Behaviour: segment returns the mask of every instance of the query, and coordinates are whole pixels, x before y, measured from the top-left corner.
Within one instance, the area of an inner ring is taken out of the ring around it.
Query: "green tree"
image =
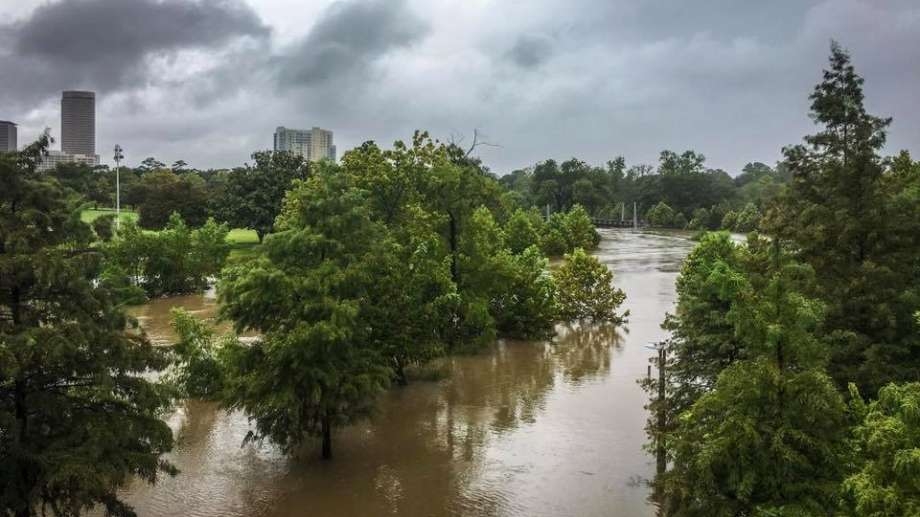
[[[882,388],[877,399],[866,405],[858,395],[855,386],[851,386],[855,401],[854,405],[861,422],[854,429],[854,453],[860,469],[843,482],[843,498],[846,514],[861,517],[882,517],[911,516],[920,514],[920,408],[920,383],[914,382],[901,385],[891,384]]]
[[[517,209],[509,219],[504,228],[504,232],[506,237],[508,247],[512,253],[519,254],[528,248],[535,245],[539,245],[540,241],[540,233],[543,223],[539,213],[522,209]]]
[[[173,213],[178,213],[187,224],[194,227],[204,224],[207,218],[207,212],[208,202],[203,180],[199,177],[194,175],[178,175],[166,169],[145,174],[142,181],[143,189],[142,200],[139,205],[139,215],[138,224],[144,229],[160,229],[164,227]]]
[[[590,250],[595,248],[600,241],[600,236],[595,229],[590,217],[586,210],[579,205],[575,205],[569,212],[559,212],[552,214],[543,228],[544,233],[541,239],[542,246],[547,255],[559,256],[579,248]]]
[[[624,323],[628,313],[618,313],[619,306],[625,301],[625,292],[614,287],[612,271],[582,249],[577,247],[573,252],[564,256],[564,262],[553,274],[557,292],[557,303],[559,319],[563,321],[577,321],[588,320],[594,322],[608,322],[618,324]]]
[[[667,316],[662,326],[672,334],[666,345],[670,356],[666,368],[670,385],[668,389],[669,408],[672,413],[668,420],[675,421],[678,413],[686,409],[704,393],[712,389],[721,371],[735,362],[748,356],[746,348],[736,334],[732,318],[738,310],[744,294],[752,289],[746,270],[746,249],[734,244],[726,232],[704,234],[699,243],[685,260],[676,283],[677,303],[675,314]]]
[[[294,181],[306,179],[309,174],[309,163],[300,155],[288,152],[275,152],[263,151],[252,154],[255,165],[234,169],[228,174],[220,196],[213,204],[215,216],[218,220],[238,228],[248,228],[255,231],[260,242],[268,233],[272,232],[276,218],[280,214],[285,193],[292,187]]]
[[[158,171],[162,170],[166,168],[166,164],[160,161],[153,157],[146,157],[141,163],[138,168],[144,173]]]
[[[747,203],[744,207],[738,214],[731,229],[737,232],[747,233],[756,230],[762,216],[754,203]]]
[[[702,207],[694,210],[693,211],[691,219],[688,225],[688,228],[694,230],[705,230],[710,229],[710,213],[708,209]]]
[[[166,356],[138,334],[126,331],[127,320],[104,283],[96,284],[102,265],[101,254],[92,245],[92,230],[79,219],[79,205],[72,202],[74,196],[53,177],[35,170],[41,154],[46,150],[50,139],[46,136],[20,153],[0,154],[0,296],[0,515],[26,516],[42,514],[77,515],[98,505],[111,515],[135,515],[119,497],[118,489],[134,478],[153,483],[162,472],[172,474],[176,470],[160,456],[172,448],[172,431],[159,417],[170,400],[165,391],[142,374],[166,367]]]
[[[171,170],[176,173],[181,173],[187,171],[188,163],[181,159],[174,162],[170,167]]]
[[[199,291],[206,288],[210,279],[220,271],[229,252],[229,246],[226,241],[228,227],[209,219],[202,227],[193,229],[187,226],[178,214],[174,212],[165,228],[156,232],[145,231],[132,224],[123,224],[117,236],[107,244],[106,254],[112,267],[111,273],[118,271],[128,275],[130,281],[142,287],[150,297]]]
[[[646,218],[649,224],[654,227],[672,227],[675,219],[675,213],[663,200],[649,210],[646,214]]]
[[[115,214],[105,214],[92,221],[91,225],[97,237],[104,242],[108,242],[114,236]]]
[[[507,264],[500,269],[505,273],[502,288],[490,301],[490,309],[496,321],[497,330],[501,335],[518,338],[544,338],[552,334],[554,324],[558,316],[558,310],[556,304],[557,291],[554,279],[548,268],[548,261],[537,246],[532,246],[517,254],[502,253],[501,258]]]
[[[891,120],[870,115],[864,107],[863,80],[855,71],[845,50],[833,42],[828,70],[811,95],[811,116],[823,129],[805,138],[806,144],[785,148],[786,165],[794,177],[788,191],[770,211],[765,231],[793,242],[800,258],[815,269],[819,283],[818,295],[829,304],[824,333],[832,348],[831,373],[841,386],[852,380],[870,394],[891,381],[914,379],[920,362],[920,342],[911,316],[920,306],[920,272],[916,259],[920,254],[920,236],[917,231],[918,199],[903,195],[903,186],[885,174],[884,163],[878,153],[887,139],[885,131]],[[893,198],[899,198],[904,204],[893,203]]]
[[[234,321],[238,330],[253,329],[263,336],[250,346],[229,347],[223,401],[230,408],[243,410],[257,425],[246,440],[267,438],[291,452],[309,436],[322,437],[322,458],[332,458],[332,429],[368,414],[378,393],[386,386],[392,374],[384,358],[369,344],[366,325],[361,321],[362,305],[366,303],[369,286],[378,280],[369,273],[382,250],[373,244],[385,229],[371,221],[366,204],[366,192],[349,188],[347,175],[339,175],[332,164],[324,164],[308,179],[297,182],[288,197],[279,220],[279,229],[264,242],[262,255],[253,262],[224,270],[219,288],[222,315]]]
[[[750,290],[729,317],[749,358],[736,361],[719,373],[714,387],[700,396],[678,419],[668,445],[672,455],[672,468],[659,481],[664,493],[664,505],[669,515],[682,516],[741,515],[825,515],[836,503],[838,486],[843,474],[845,446],[846,412],[843,400],[824,371],[827,349],[814,335],[823,313],[823,304],[802,295],[801,287],[810,284],[811,269],[782,257],[777,246],[771,250],[772,262],[762,289]]]
[[[210,399],[219,398],[224,386],[224,371],[222,353],[224,349],[234,346],[237,338],[231,334],[220,338],[211,326],[195,317],[186,310],[176,307],[171,312],[173,319],[172,325],[179,339],[172,349],[176,359],[170,372],[169,381],[176,386],[181,394],[186,397]]]

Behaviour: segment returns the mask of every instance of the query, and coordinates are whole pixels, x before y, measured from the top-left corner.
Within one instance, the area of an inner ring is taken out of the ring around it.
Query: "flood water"
[[[659,325],[674,301],[674,283],[680,263],[694,244],[681,236],[606,230],[596,255],[615,272],[615,284],[627,292],[626,306],[631,312],[626,328],[561,328],[553,342],[501,342],[480,355],[449,358],[450,377],[438,382],[418,382],[388,391],[381,399],[377,416],[363,424],[342,430],[334,436],[334,459],[328,463],[318,459],[318,447],[310,447],[297,457],[284,457],[269,445],[240,447],[250,427],[244,415],[227,413],[208,402],[188,401],[169,418],[178,442],[169,459],[182,471],[176,478],[164,478],[155,486],[135,482],[124,495],[141,516],[368,516],[391,515],[424,516],[460,515],[531,516],[653,516],[646,483],[653,473],[653,458],[643,451],[646,396],[635,381],[645,375],[651,351],[645,346],[665,337]],[[179,303],[201,317],[212,317],[217,305],[212,295],[157,300],[134,312],[154,341],[170,341],[169,308]]]

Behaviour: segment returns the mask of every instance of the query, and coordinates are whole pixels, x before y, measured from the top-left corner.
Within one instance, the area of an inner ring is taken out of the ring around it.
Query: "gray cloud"
[[[421,128],[442,139],[479,130],[500,147],[480,148],[484,162],[497,172],[505,172],[548,158],[577,157],[596,164],[622,153],[630,163],[655,161],[660,149],[694,149],[708,156],[708,165],[736,173],[746,161],[779,159],[780,149],[815,129],[808,117],[808,96],[826,64],[829,40],[834,37],[851,50],[856,70],[865,77],[868,109],[879,115],[896,117],[889,136],[888,153],[905,147],[920,155],[920,107],[914,95],[920,84],[920,5],[914,0],[779,0],[755,3],[730,0],[572,0],[561,10],[558,0],[529,0],[525,2],[433,2],[429,0],[197,0],[61,0],[48,6],[16,10],[19,21],[0,25],[0,110],[0,118],[20,121],[20,141],[59,120],[57,101],[60,90],[77,86],[99,90],[98,148],[109,149],[116,141],[128,150],[129,161],[153,155],[166,162],[181,158],[199,167],[226,167],[244,163],[252,150],[270,148],[275,125],[333,128],[340,153],[369,138],[385,144]],[[125,28],[116,38],[123,48],[106,49],[110,19],[98,6],[114,5]],[[44,25],[41,17],[92,24],[92,43],[78,41],[88,30],[71,23]],[[149,17],[150,30],[123,21]],[[127,9],[155,9],[125,16]],[[46,0],[20,0],[37,6]],[[60,33],[44,42],[41,34]]]
[[[310,87],[326,83],[342,83],[367,70],[374,61],[395,48],[405,47],[419,40],[427,32],[427,25],[409,9],[405,0],[348,0],[335,3],[325,10],[317,22],[302,40],[288,48],[273,62],[279,68],[279,84],[284,88]]]
[[[0,100],[36,100],[68,88],[91,88],[102,92],[143,86],[148,82],[158,80],[150,61],[158,58],[172,58],[182,50],[218,50],[242,37],[264,39],[271,33],[253,10],[239,0],[65,0],[41,5],[24,20],[0,27],[0,33],[7,52],[0,51],[0,68],[17,72],[0,76]]]
[[[525,34],[519,36],[507,55],[510,60],[519,66],[526,68],[530,68],[537,67],[548,59],[551,55],[553,51],[553,42],[549,37],[538,34]]]

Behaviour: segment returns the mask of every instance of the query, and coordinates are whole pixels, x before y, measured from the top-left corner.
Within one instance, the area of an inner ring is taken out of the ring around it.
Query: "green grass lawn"
[[[237,228],[229,231],[227,238],[227,242],[231,244],[234,249],[239,248],[241,249],[254,247],[258,245],[258,237],[255,231],[248,229]],[[116,212],[112,209],[86,209],[81,214],[81,220],[86,223],[90,223],[102,215],[113,214]],[[130,210],[123,209],[121,212],[121,218],[123,222],[137,222],[138,218],[137,212]]]
[[[258,238],[257,234],[254,230],[248,229],[237,228],[230,230],[227,236],[227,241],[235,246],[239,246],[243,247],[248,246],[254,246],[258,244]]]
[[[90,223],[101,216],[110,214],[115,215],[115,209],[86,209],[81,214],[81,220],[86,223]],[[135,211],[123,209],[121,212],[121,220],[124,222],[136,222],[138,218],[138,215]]]

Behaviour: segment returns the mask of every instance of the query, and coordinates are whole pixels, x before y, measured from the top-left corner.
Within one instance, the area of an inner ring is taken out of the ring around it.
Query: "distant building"
[[[336,148],[333,142],[333,132],[316,127],[309,130],[291,129],[279,125],[274,134],[274,151],[288,151],[302,156],[309,161],[317,161],[326,158],[336,161]]]
[[[90,91],[63,91],[61,103],[61,149],[64,154],[91,156],[96,155],[95,146],[95,93]]]
[[[58,164],[67,163],[81,163],[93,167],[99,165],[99,155],[94,155],[72,154],[56,150],[49,150],[47,156],[43,157],[41,161],[38,165],[37,169],[41,171],[54,169]]]
[[[15,123],[8,121],[0,121],[0,152],[9,152],[18,150],[17,135],[17,127]]]

